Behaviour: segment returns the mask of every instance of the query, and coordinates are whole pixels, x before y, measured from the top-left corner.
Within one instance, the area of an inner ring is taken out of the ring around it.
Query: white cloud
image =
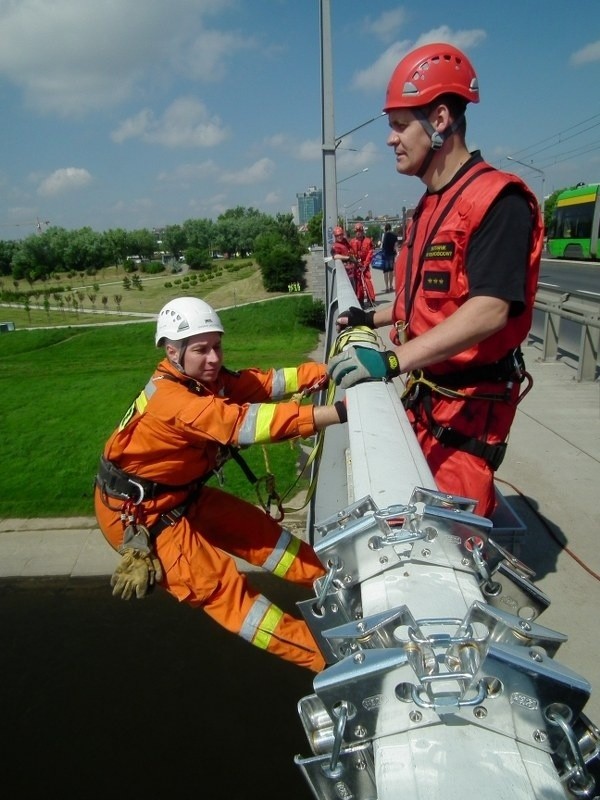
[[[227,128],[223,127],[218,116],[211,116],[203,103],[193,98],[179,98],[170,105],[161,118],[156,118],[151,109],[145,109],[123,121],[111,135],[114,142],[121,143],[130,138],[138,138],[147,143],[158,144],[171,148],[185,148],[212,147],[229,138],[230,134]]]
[[[323,151],[321,141],[317,139],[313,139],[311,140],[306,140],[300,143],[292,154],[293,156],[302,161],[310,161],[321,160]]]
[[[274,134],[264,140],[264,144],[269,148],[284,152],[291,158],[301,161],[313,161],[320,160],[322,156],[322,144],[320,139],[307,139],[300,142],[285,134]]]
[[[382,94],[381,98],[383,103],[383,92],[391,75],[399,61],[410,51],[424,44],[441,41],[448,42],[465,51],[480,44],[486,38],[486,33],[480,29],[453,32],[448,26],[440,26],[439,28],[433,29],[422,35],[413,43],[407,40],[396,42],[386,49],[371,66],[356,73],[353,78],[352,83],[353,87],[365,91],[380,91]]]
[[[222,77],[232,56],[241,48],[253,46],[251,40],[233,32],[208,31],[204,18],[235,5],[235,0],[146,0],[104,0],[99,3],[92,0],[21,0],[14,2],[2,0],[0,4],[0,75],[22,89],[28,105],[40,112],[68,116],[79,116],[105,108],[115,107],[131,96],[147,79],[164,86],[182,74],[187,78],[211,82]]]
[[[577,66],[593,62],[600,61],[600,40],[598,40],[589,44],[572,54],[570,59],[570,63]]]
[[[383,12],[380,16],[375,19],[368,18],[364,24],[364,28],[365,32],[369,32],[382,41],[390,41],[396,37],[398,31],[407,19],[407,15],[404,9],[400,7],[398,8]]]
[[[225,172],[221,175],[219,180],[223,183],[234,185],[251,185],[262,182],[268,179],[273,172],[275,165],[271,159],[265,157],[257,161],[253,164],[243,170],[237,170],[230,172]]]
[[[181,186],[186,187],[204,179],[214,176],[219,169],[212,160],[208,160],[201,163],[193,164],[182,164],[170,171],[162,171],[157,175],[158,180],[165,183],[174,182]]]
[[[71,167],[56,170],[43,180],[38,187],[37,191],[40,196],[51,196],[61,194],[73,190],[77,190],[86,186],[92,182],[92,176],[86,169]]]

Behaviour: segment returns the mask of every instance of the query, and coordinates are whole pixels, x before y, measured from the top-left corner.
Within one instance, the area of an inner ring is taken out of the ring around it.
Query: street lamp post
[[[530,164],[528,164],[510,156],[506,156],[507,160],[513,161],[536,172],[541,175],[541,179],[542,181],[541,185],[542,193],[541,203],[540,205],[541,209],[542,219],[544,218],[545,200],[545,173],[541,169],[537,168]]]
[[[368,194],[365,195],[350,204],[343,206],[344,214],[344,229],[347,234],[348,222],[348,211],[362,201],[368,197]],[[359,206],[357,211],[363,206]]]
[[[338,185],[354,177],[363,173],[367,172],[370,168],[366,167],[338,181],[337,180],[337,185]]]

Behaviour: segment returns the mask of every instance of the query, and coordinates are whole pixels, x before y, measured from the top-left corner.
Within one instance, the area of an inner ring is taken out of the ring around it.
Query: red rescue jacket
[[[350,240],[350,250],[357,260],[359,265],[363,267],[367,267],[370,265],[373,255],[373,245],[371,237],[365,237],[361,238],[354,238]]]
[[[407,230],[407,235],[396,261],[395,274],[397,291],[393,315],[394,323],[407,321],[406,334],[410,340],[430,329],[454,313],[469,298],[469,285],[465,259],[471,237],[502,190],[510,184],[519,185],[529,204],[533,221],[532,240],[525,290],[525,308],[519,316],[510,317],[503,329],[429,370],[439,375],[470,367],[494,363],[522,343],[530,330],[543,243],[543,223],[536,198],[520,179],[502,172],[481,161],[465,172],[442,196],[424,195]]]

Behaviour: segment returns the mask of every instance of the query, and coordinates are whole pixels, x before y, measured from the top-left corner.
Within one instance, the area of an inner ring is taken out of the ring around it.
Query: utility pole
[[[334,117],[331,21],[330,0],[320,0],[321,58],[322,138],[323,196],[323,211],[322,232],[324,255],[330,253],[333,240],[333,229],[338,223],[336,165],[336,143]]]

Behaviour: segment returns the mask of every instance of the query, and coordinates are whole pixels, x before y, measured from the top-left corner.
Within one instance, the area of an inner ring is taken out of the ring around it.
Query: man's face
[[[222,334],[217,332],[194,335],[188,339],[184,350],[182,367],[187,375],[205,385],[211,385],[216,381],[223,362],[222,339]],[[174,349],[175,360],[181,362],[179,357],[181,350]],[[172,358],[171,354],[167,347],[167,355]]]
[[[388,112],[388,122],[391,129],[387,139],[387,144],[394,149],[396,161],[396,169],[400,174],[409,175],[416,175],[419,169],[431,147],[431,140],[421,124],[409,109],[398,109]]]

